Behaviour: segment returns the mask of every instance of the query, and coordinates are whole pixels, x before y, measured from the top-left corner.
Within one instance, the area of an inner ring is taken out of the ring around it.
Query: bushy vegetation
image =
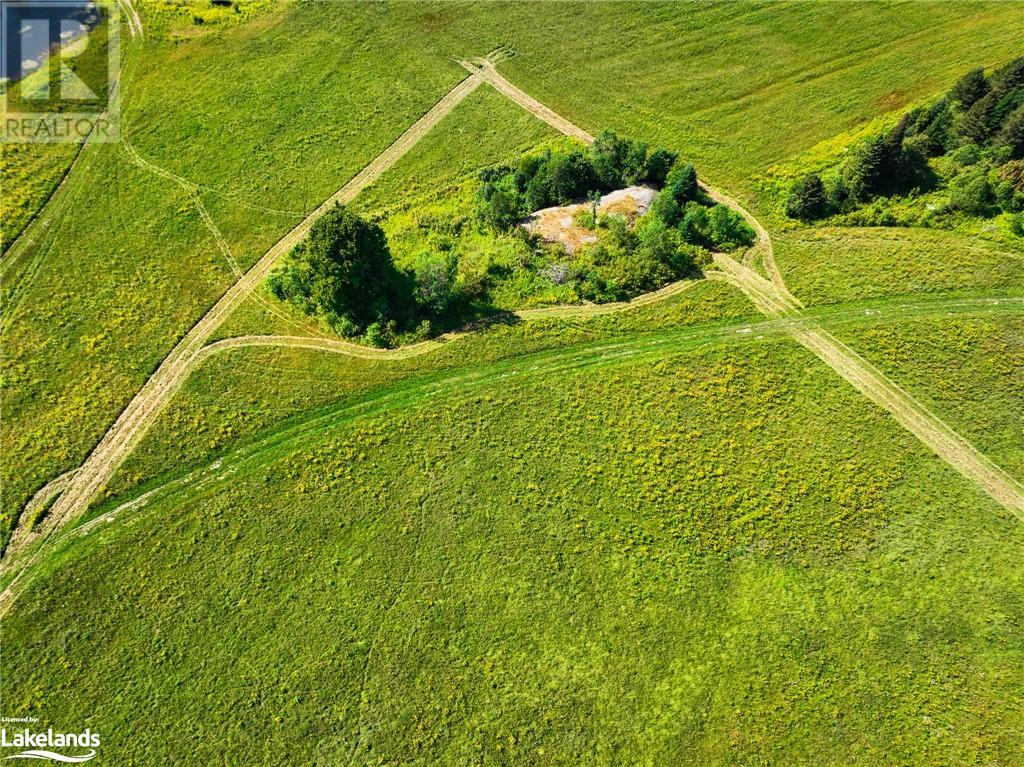
[[[667,177],[666,184],[652,203],[652,214],[664,226],[675,230],[682,242],[702,248],[728,250],[751,245],[755,240],[755,233],[740,214],[721,204],[714,204],[700,193],[695,169],[690,163],[674,166]]]
[[[929,197],[930,213],[937,217],[952,214],[986,217],[1003,212],[1014,214],[1024,211],[1024,56],[988,74],[979,67],[968,72],[940,99],[907,112],[892,128],[861,141],[846,160],[793,181],[783,208],[788,217],[808,221],[843,213],[845,223],[898,223],[896,215],[883,204],[864,209],[873,200],[901,195],[919,197],[938,189],[945,202],[937,206]]]
[[[652,149],[645,143],[619,137],[612,131],[603,131],[589,149],[577,148],[526,155],[514,166],[501,166],[488,169],[480,173],[479,214],[481,220],[500,230],[507,230],[534,211],[557,205],[563,205],[584,199],[595,192],[608,192],[639,183],[661,188],[678,157],[676,153],[663,148]]]
[[[480,174],[477,192],[477,215],[480,221],[499,233],[513,231],[527,215],[548,207],[589,200],[590,205],[580,211],[575,224],[595,232],[599,241],[582,245],[570,254],[562,254],[561,263],[545,263],[540,270],[554,285],[570,285],[574,294],[585,300],[600,302],[626,299],[691,273],[707,260],[707,251],[716,248],[731,249],[753,243],[754,233],[738,214],[721,205],[714,205],[700,193],[693,164],[680,161],[676,152],[619,137],[612,130],[601,133],[588,150],[576,147],[525,155],[517,164],[488,168]],[[660,189],[648,212],[633,223],[619,215],[597,215],[597,203],[601,193],[639,184]],[[556,259],[561,249],[557,246],[548,251]]]
[[[396,232],[404,255],[396,268],[383,226],[340,206],[323,217],[267,283],[274,297],[290,302],[330,331],[377,346],[394,346],[406,340],[417,340],[494,312],[541,303],[607,302],[628,299],[691,274],[708,259],[708,249],[749,245],[755,236],[741,216],[720,205],[713,205],[700,194],[694,166],[678,162],[675,154],[605,132],[589,151],[567,143],[524,155],[516,164],[480,171],[475,194],[475,216],[467,214],[459,186],[414,214],[416,235],[410,248],[408,232]],[[528,206],[577,200],[589,195],[595,207],[582,210],[579,223],[593,231],[595,240],[573,253],[533,237],[516,226]],[[595,216],[600,192],[640,182],[662,186],[651,212],[632,221],[618,214]],[[505,251],[502,260],[483,260],[484,270],[471,266],[483,254]],[[387,225],[387,214],[378,218]]]
[[[517,165],[491,168],[481,172],[478,194],[478,214],[481,220],[499,230],[509,230],[526,216],[541,209],[595,198],[596,194],[638,184],[644,184],[661,190],[652,205],[653,217],[669,228],[677,228],[681,243],[708,248],[733,248],[753,243],[754,233],[738,214],[721,205],[714,205],[700,194],[696,170],[692,163],[679,161],[678,153],[664,148],[651,148],[645,143],[621,138],[611,131],[603,131],[588,150],[577,148],[524,156]],[[598,222],[592,213],[588,221],[592,229]],[[666,235],[659,233],[662,242]]]
[[[155,31],[171,35],[181,34],[187,26],[214,27],[243,22],[267,12],[276,5],[281,5],[280,0],[136,0],[135,2],[147,25],[147,31],[151,34]]]
[[[535,322],[504,326],[444,348],[423,367],[294,350],[245,349],[207,360],[150,436],[162,460],[132,464],[132,482],[157,482],[215,451],[217,486],[193,484],[49,555],[5,621],[3,696],[8,708],[125,734],[105,741],[103,754],[126,763],[367,763],[575,764],[670,763],[1014,763],[1022,735],[1012,702],[1021,680],[1020,528],[799,348],[755,345],[575,374],[572,366],[605,358],[608,336],[629,336],[624,357],[658,348],[638,330],[675,325],[712,303],[731,317],[751,308],[727,285],[702,283],[699,306],[645,307],[643,321],[609,323]],[[242,265],[250,264],[301,217],[354,174],[465,73],[449,60],[509,39],[523,54],[501,65],[512,80],[586,127],[613,125],[675,145],[728,189],[749,190],[751,173],[934,86],[976,48],[994,60],[1018,49],[1024,22],[1014,4],[690,6],[685,17],[661,4],[305,4],[254,25],[190,26],[199,1],[167,10],[190,28],[172,45],[154,38],[152,4],[144,7],[148,43],[126,82],[128,133],[143,155],[204,186],[204,199]],[[187,194],[102,148],[77,170],[74,203],[15,271],[34,271],[32,280],[3,280],[25,300],[4,302],[4,527],[34,489],[79,462],[166,352],[232,279]],[[446,202],[381,218],[398,271],[421,276],[411,295],[439,313],[449,289],[506,306],[574,300],[566,258],[476,226],[473,186],[445,179]],[[894,249],[881,228],[867,246],[832,230],[826,260],[817,240],[794,240],[799,271],[820,302],[838,295],[1019,285],[1019,257],[942,232]],[[404,393],[411,411],[358,420],[341,406],[392,396],[394,379],[429,374],[439,389],[449,377],[476,390]],[[507,383],[539,361],[522,353],[600,338],[602,346],[555,360],[518,389]],[[946,377],[951,395],[1001,385],[1020,368],[1017,352],[991,377]],[[601,237],[623,236],[616,219],[592,222]],[[714,66],[679,68],[707,54],[707,39],[715,39]],[[942,380],[954,358],[921,376]]]

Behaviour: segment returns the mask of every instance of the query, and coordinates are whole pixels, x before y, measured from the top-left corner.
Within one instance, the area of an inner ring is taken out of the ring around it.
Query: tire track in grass
[[[37,571],[33,566],[46,551],[54,551],[61,544],[92,533],[123,517],[179,492],[199,493],[212,484],[234,481],[234,477],[275,457],[294,451],[323,433],[354,420],[413,407],[434,396],[475,396],[478,391],[501,381],[504,386],[522,386],[587,368],[604,367],[680,354],[718,343],[749,343],[791,335],[808,324],[805,316],[785,316],[752,321],[687,326],[644,336],[597,341],[580,347],[546,350],[529,356],[495,361],[486,367],[443,372],[425,380],[401,381],[389,388],[370,392],[351,400],[316,411],[303,420],[275,427],[203,465],[187,469],[179,476],[165,475],[153,486],[138,487],[136,496],[79,525],[68,527],[37,545],[26,558],[7,563],[3,573],[7,584],[0,596],[0,615],[5,614],[20,593],[31,584]],[[1024,296],[929,297],[918,301],[884,305],[844,305],[815,308],[814,320],[830,327],[850,327],[887,320],[897,322],[908,317],[932,317],[959,314],[994,316],[1018,316],[1024,313]],[[340,341],[325,345],[318,339],[252,335],[237,345],[221,342],[205,347],[203,359],[219,352],[251,346],[300,348],[352,356],[353,345]],[[385,356],[402,350],[371,350],[357,346],[358,352],[372,351]],[[53,496],[45,487],[35,497]]]
[[[738,212],[754,228],[768,280],[726,254],[715,254],[714,261],[721,271],[714,278],[723,279],[738,288],[768,317],[797,317],[797,322],[788,329],[792,337],[874,403],[886,410],[904,427],[963,476],[982,488],[994,500],[1024,522],[1024,486],[980,453],[974,446],[858,354],[805,316],[800,315],[801,303],[787,290],[774,260],[770,237],[762,225],[735,200],[702,183],[702,189],[714,200]],[[497,90],[553,127],[567,135],[592,143],[594,139],[588,133],[516,87],[498,73],[492,62],[485,59],[475,62],[459,61],[468,71],[477,73]]]
[[[203,348],[214,331],[259,283],[284,253],[305,237],[314,221],[334,203],[350,200],[400,158],[465,97],[484,81],[559,131],[590,143],[594,137],[505,80],[488,60],[476,62],[459,61],[471,73],[356,176],[267,252],[218,302],[177,345],[96,446],[67,489],[54,504],[44,530],[36,534],[15,531],[7,556],[41,535],[47,537],[67,521],[84,512],[95,495],[104,486],[182,384],[192,368],[212,352]],[[769,233],[738,202],[703,184],[705,193],[740,213],[754,228],[769,279],[724,254],[714,255],[719,270],[707,276],[726,281],[740,289],[768,317],[786,320],[782,328],[871,400],[891,413],[896,420],[959,472],[985,490],[995,500],[1024,521],[1024,487],[977,451],[973,446],[857,354],[819,327],[812,318],[800,312],[801,304],[788,292],[774,263]],[[271,337],[271,345],[289,345],[341,351],[331,339],[302,339],[298,337]],[[254,340],[261,336],[219,341],[220,347],[266,344]]]
[[[470,72],[478,74],[498,91],[560,132],[588,144],[593,144],[595,140],[591,134],[555,112],[514,85],[496,71],[495,62],[507,57],[500,51],[486,58],[473,61],[459,60],[460,64]],[[784,293],[795,305],[800,305],[799,301],[790,294],[775,263],[772,243],[767,231],[756,218],[735,200],[701,181],[699,186],[711,199],[728,207],[739,213],[755,232],[756,242],[751,251],[760,258],[770,279],[780,292]]]
[[[183,383],[208,339],[225,320],[266,277],[279,260],[307,235],[314,222],[335,204],[348,202],[398,161],[482,82],[480,76],[470,75],[459,83],[347,183],[280,240],[221,297],[172,350],[99,441],[75,475],[69,486],[55,502],[43,525],[30,532],[20,525],[13,531],[4,559],[8,559],[27,544],[50,533],[83,512],[121,464]]]
[[[202,200],[200,192],[202,187],[142,157],[130,142],[123,140],[122,149],[130,162],[140,168],[179,185],[189,197],[204,223],[212,235],[230,269],[236,280],[242,277],[244,272],[231,251],[229,243],[215,222]],[[257,303],[268,312],[285,323],[301,331],[309,333],[310,329],[297,322],[272,303],[257,290],[252,294]]]

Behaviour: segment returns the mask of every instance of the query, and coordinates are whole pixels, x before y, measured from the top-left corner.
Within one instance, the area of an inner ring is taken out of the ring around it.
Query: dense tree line
[[[827,178],[813,172],[793,183],[785,204],[786,216],[807,221],[850,210],[874,198],[928,190],[948,181],[950,210],[959,210],[972,215],[985,215],[1003,210],[1016,213],[1024,208],[1024,87],[1024,56],[988,74],[979,67],[962,76],[944,97],[931,104],[911,110],[887,133],[874,136],[855,149],[849,160]],[[945,157],[943,178],[936,174],[929,159]]]

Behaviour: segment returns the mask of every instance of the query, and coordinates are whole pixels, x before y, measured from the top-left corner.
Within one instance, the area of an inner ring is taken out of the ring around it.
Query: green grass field
[[[950,232],[903,228],[846,228],[815,227],[796,229],[774,236],[776,259],[788,286],[805,304],[812,305],[913,294],[926,294],[953,291],[965,293],[990,292],[1019,293],[1024,284],[1024,243],[1006,246]]]
[[[1020,747],[1019,717],[993,703],[1010,699],[1021,686],[1019,527],[853,392],[835,387],[830,373],[792,345],[756,344],[584,367],[538,384],[531,376],[366,414],[295,425],[222,460],[218,467],[118,523],[72,543],[32,585],[32,598],[6,619],[7,707],[17,714],[41,705],[109,732],[132,726],[133,741],[108,747],[108,757],[139,761],[212,761],[225,751],[241,762],[340,763],[354,752],[356,762],[542,764],[755,760],[770,763],[925,761],[936,752],[994,763],[1010,760]]]
[[[910,390],[916,396],[999,463],[1024,480],[1024,326],[1020,317],[948,316],[911,319],[897,325],[871,327],[844,335],[846,341]]]
[[[6,251],[56,189],[77,152],[77,144],[10,144],[4,143],[0,155],[0,181],[3,187],[3,193],[0,197],[0,254]]]
[[[791,338],[786,319],[767,318],[733,285],[708,279],[629,310],[511,318],[463,333],[414,356],[372,359],[290,347],[231,348],[201,362],[83,515],[12,560],[26,566],[3,607],[0,685],[4,716],[38,715],[46,726],[102,732],[97,764],[865,765],[1014,765],[1024,750],[1024,529],[1017,519]],[[680,151],[703,176],[765,217],[781,275],[811,321],[836,335],[1016,479],[1024,482],[1024,243],[1009,234],[979,237],[981,222],[953,230],[783,225],[756,192],[770,169],[802,163],[833,139],[944,91],[965,70],[1018,56],[1024,20],[1014,3],[729,4],[700,6],[606,3],[242,3],[240,7],[138,2],[147,38],[125,43],[123,136],[142,160],[191,184],[223,239],[220,243],[183,185],[138,165],[121,145],[87,145],[62,189],[46,202],[76,148],[3,149],[3,238],[27,227],[26,240],[2,255],[2,541],[35,491],[82,461],[165,356],[236,279],[222,245],[243,270],[382,151],[468,73],[455,60],[506,48],[498,72],[589,132],[607,128]],[[360,213],[381,220],[401,267],[422,247],[419,216],[470,214],[476,172],[563,138],[484,83],[352,203]],[[214,331],[211,341],[242,335],[322,335],[312,320],[268,297],[262,285]],[[460,253],[484,258],[482,238],[465,237]],[[0,563],[0,587],[11,584],[10,551]]]

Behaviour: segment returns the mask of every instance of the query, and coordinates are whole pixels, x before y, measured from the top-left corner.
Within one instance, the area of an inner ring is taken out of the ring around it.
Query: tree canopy
[[[373,323],[394,320],[401,277],[394,267],[384,233],[378,225],[366,220],[339,203],[314,222],[307,239],[294,248],[284,266],[272,274],[268,282],[270,290],[279,298],[293,302],[308,314],[320,317],[328,324],[347,335],[363,331]]]

